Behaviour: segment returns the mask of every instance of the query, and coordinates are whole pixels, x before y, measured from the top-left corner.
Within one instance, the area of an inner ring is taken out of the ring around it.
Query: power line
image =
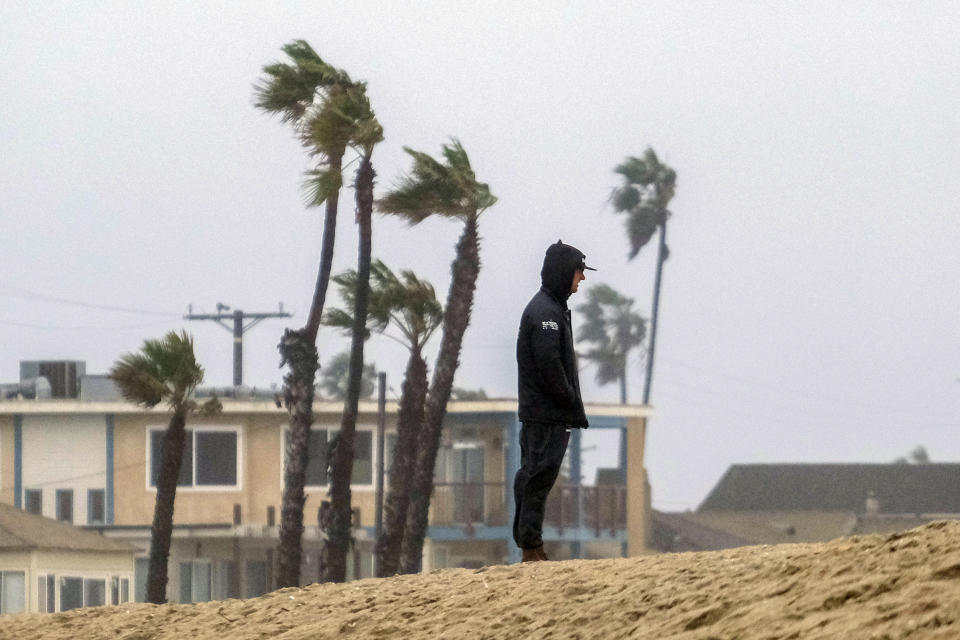
[[[80,326],[58,325],[44,325],[0,320],[0,325],[46,330],[65,331],[109,331],[135,329],[170,325],[169,321],[156,322],[125,325],[94,325]]]
[[[171,317],[175,317],[179,314],[169,312],[99,304],[86,302],[78,300],[58,297],[41,294],[17,287],[5,286],[8,290],[12,289],[14,293],[0,291],[0,296],[17,298],[22,299],[29,299],[94,309],[125,313]]]

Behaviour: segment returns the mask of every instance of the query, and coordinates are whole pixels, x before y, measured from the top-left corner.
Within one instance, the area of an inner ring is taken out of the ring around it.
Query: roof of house
[[[825,542],[839,537],[908,530],[938,519],[956,519],[956,515],[942,514],[913,515],[885,514],[866,515],[847,511],[805,511],[714,511],[673,513],[653,511],[653,548],[664,551],[714,550],[749,545],[806,542]]]
[[[697,512],[720,511],[793,511],[804,510],[865,512],[865,500],[871,492],[878,501],[880,513],[960,513],[960,463],[910,464],[887,464],[744,464],[732,465],[699,507]]]
[[[752,544],[750,540],[696,521],[691,513],[672,513],[653,510],[651,516],[653,531],[653,547],[662,551],[674,551],[713,550],[738,547]]]
[[[18,550],[49,549],[74,551],[135,552],[134,547],[76,527],[70,524],[27,513],[8,504],[0,504],[0,551]]]

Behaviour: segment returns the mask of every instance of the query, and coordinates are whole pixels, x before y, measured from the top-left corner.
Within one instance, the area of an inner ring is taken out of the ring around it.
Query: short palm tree
[[[380,213],[397,215],[414,225],[435,214],[463,222],[463,230],[456,246],[456,252],[451,268],[452,276],[443,318],[441,344],[426,401],[423,427],[418,440],[416,465],[410,490],[410,502],[402,547],[401,572],[406,573],[419,572],[422,564],[422,549],[428,525],[428,516],[435,464],[442,433],[442,426],[458,363],[464,334],[469,324],[476,282],[480,268],[478,222],[480,214],[497,202],[488,185],[477,180],[466,152],[460,142],[455,139],[443,147],[444,163],[439,162],[425,153],[404,148],[414,158],[411,172],[403,177],[377,205]]]
[[[652,320],[643,398],[644,405],[649,403],[651,388],[658,318],[659,302],[663,265],[669,254],[666,242],[666,224],[671,214],[667,207],[675,193],[676,173],[672,168],[661,162],[652,148],[647,148],[641,158],[629,157],[614,170],[624,178],[624,184],[613,192],[612,199],[615,211],[627,214],[626,227],[630,247],[629,258],[633,259],[648,242],[659,227],[659,244],[652,310]]]
[[[587,350],[580,353],[581,357],[596,364],[596,382],[603,385],[616,381],[620,383],[620,404],[627,404],[626,382],[628,357],[631,350],[641,345],[646,333],[646,320],[632,309],[634,300],[624,296],[605,283],[590,287],[587,291],[587,300],[575,308],[583,317],[578,330],[577,341],[588,345]]]
[[[323,61],[307,42],[298,39],[282,47],[290,63],[274,63],[263,67],[263,78],[254,86],[255,106],[292,124],[297,137],[318,162],[308,173],[304,186],[309,206],[326,205],[319,269],[306,324],[299,330],[286,329],[280,343],[281,367],[289,365],[290,370],[284,377],[284,399],[290,418],[290,432],[287,443],[278,556],[278,586],[298,586],[301,565],[304,493],[316,371],[319,365],[316,342],[332,267],[339,196],[342,180],[342,163],[354,122],[343,116],[341,107],[352,84],[348,75]]]
[[[417,442],[424,416],[424,405],[428,387],[427,366],[422,354],[425,345],[441,323],[443,310],[430,283],[419,279],[412,271],[404,270],[399,277],[380,260],[373,260],[371,267],[371,282],[369,303],[368,328],[404,345],[410,352],[407,364],[400,399],[396,442],[384,510],[383,531],[376,544],[380,577],[397,573],[409,501],[409,486],[415,466]],[[357,271],[350,270],[333,277],[347,308],[329,309],[324,316],[324,324],[339,328],[346,332],[352,331],[354,317],[348,310],[354,306]]]
[[[192,339],[187,333],[170,332],[160,340],[146,340],[140,352],[123,355],[110,370],[109,376],[117,385],[123,397],[129,401],[150,409],[164,401],[169,405],[172,414],[162,440],[154,516],[152,525],[146,598],[148,602],[159,604],[166,602],[166,590],[168,578],[168,565],[177,483],[186,443],[186,422],[189,414],[198,410],[206,415],[217,413],[221,407],[215,397],[199,407],[191,398],[192,391],[203,381],[203,368],[196,362]]]
[[[410,499],[410,484],[415,469],[418,441],[423,423],[428,385],[428,369],[423,354],[423,349],[442,321],[443,310],[430,283],[419,279],[411,270],[402,271],[399,278],[379,260],[374,267],[375,315],[381,322],[385,319],[400,335],[396,340],[405,346],[409,352],[400,398],[396,440],[384,508],[383,529],[374,551],[378,555],[380,576],[390,576],[398,572]]]

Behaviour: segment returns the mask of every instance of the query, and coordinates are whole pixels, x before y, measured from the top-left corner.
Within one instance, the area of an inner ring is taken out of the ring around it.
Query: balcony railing
[[[592,529],[595,536],[613,535],[626,528],[626,487],[621,485],[583,486],[558,484],[554,486],[548,498],[545,513],[545,526],[556,528],[561,536],[565,530],[580,528]],[[513,514],[507,514],[506,490],[513,491],[502,483],[439,482],[435,486],[431,505],[430,524],[434,526],[503,526],[512,524]],[[578,520],[578,502],[580,507]]]

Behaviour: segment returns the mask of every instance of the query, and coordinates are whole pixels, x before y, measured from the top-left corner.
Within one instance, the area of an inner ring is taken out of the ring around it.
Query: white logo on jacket
[[[559,330],[559,326],[558,323],[552,320],[548,320],[541,323],[542,329],[547,330],[545,329]]]

